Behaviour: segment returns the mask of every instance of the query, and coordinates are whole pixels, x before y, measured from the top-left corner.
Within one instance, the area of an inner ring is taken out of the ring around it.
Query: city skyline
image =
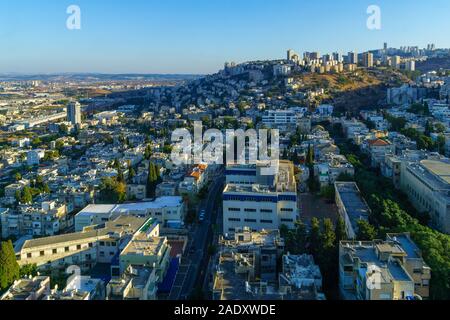
[[[102,3],[82,0],[76,2],[32,1],[25,0],[18,3],[0,3],[0,32],[4,48],[0,65],[0,73],[44,74],[53,73],[105,73],[109,74],[126,73],[153,74],[209,74],[221,69],[225,61],[242,62],[252,60],[279,59],[284,58],[286,49],[291,48],[298,52],[307,51],[318,51],[322,53],[338,51],[344,53],[354,50],[359,52],[381,48],[386,41],[390,47],[411,46],[425,47],[429,43],[435,43],[437,47],[450,47],[450,41],[441,30],[449,30],[450,24],[445,15],[450,4],[440,0],[432,1],[442,9],[436,11],[430,3],[399,1],[392,3],[388,1],[360,1],[356,3],[347,0],[336,3],[325,1],[310,3],[302,1],[286,1],[281,7],[275,0],[259,5],[257,1],[214,3],[199,0],[186,3],[178,1],[161,2],[155,1],[149,2],[136,0],[126,5],[114,1],[106,6]],[[81,30],[70,30],[66,28],[67,8],[75,3],[81,9]],[[369,30],[366,25],[369,5],[378,5],[381,11],[381,30]]]

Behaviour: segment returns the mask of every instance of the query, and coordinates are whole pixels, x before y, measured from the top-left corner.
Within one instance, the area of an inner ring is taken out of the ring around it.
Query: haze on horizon
[[[447,34],[450,29],[450,21],[447,16],[450,11],[450,2],[446,0],[395,0],[364,0],[320,1],[286,0],[281,4],[276,0],[217,1],[197,0],[184,1],[180,0],[134,0],[126,1],[112,0],[107,4],[100,0],[19,0],[0,2],[0,73],[44,74],[53,73],[91,73],[122,74],[126,73],[149,74],[206,74],[213,73],[222,68],[225,61],[242,62],[246,61],[284,58],[286,49],[292,48],[297,51],[346,52],[353,50],[360,52],[380,48],[386,41],[390,47],[415,46],[425,47],[429,43],[435,43],[438,48],[450,47],[450,39]],[[367,7],[374,4],[381,8],[382,30],[370,30],[366,28]],[[67,8],[74,3],[81,8],[81,30],[70,30],[66,28]]]

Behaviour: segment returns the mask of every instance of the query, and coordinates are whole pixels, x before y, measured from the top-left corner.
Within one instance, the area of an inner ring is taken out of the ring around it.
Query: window
[[[105,256],[105,252],[104,251],[100,251],[99,253],[100,257],[104,257]]]
[[[256,219],[245,219],[245,222],[254,223],[258,222],[257,221]]]
[[[32,253],[27,253],[27,258],[32,258]]]
[[[57,254],[57,249],[53,249],[52,252],[53,254]]]
[[[260,220],[261,224],[262,223],[272,224],[273,222],[273,220]]]
[[[100,241],[100,246],[105,246],[105,242],[104,241]]]
[[[254,209],[251,209],[247,208],[243,211],[248,212],[255,212],[258,210]]]
[[[239,208],[230,208],[227,210],[234,212],[239,212],[242,210]]]
[[[77,250],[81,250],[81,245],[77,245]]]
[[[70,250],[70,248],[68,247],[66,247],[64,248],[65,252],[69,252]]]
[[[273,210],[267,209],[261,209],[260,212],[263,213],[273,213]]]
[[[295,211],[291,208],[281,208],[281,212],[292,212]]]
[[[93,243],[90,243],[88,244],[89,248],[93,248]]]
[[[238,218],[229,218],[228,220],[231,222],[239,222],[242,220]]]

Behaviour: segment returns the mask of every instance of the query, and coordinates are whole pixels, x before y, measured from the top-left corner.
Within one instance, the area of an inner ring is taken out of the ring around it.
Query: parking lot
[[[329,218],[335,223],[338,218],[338,213],[337,208],[334,202],[330,202],[318,196],[310,194],[300,194],[300,204],[299,202],[300,216],[302,221],[309,225],[312,218],[315,217],[320,220],[325,218]]]

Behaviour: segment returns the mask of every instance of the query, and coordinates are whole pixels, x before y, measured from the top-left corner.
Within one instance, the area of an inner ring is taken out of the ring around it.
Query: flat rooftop
[[[25,241],[22,249],[28,249],[32,248],[56,245],[58,244],[103,236],[111,235],[115,233],[134,233],[149,219],[145,218],[141,218],[133,216],[119,216],[116,220],[108,222],[104,225],[88,227],[84,231],[73,233],[42,238]]]
[[[89,205],[77,214],[77,216],[89,215],[96,214],[115,214],[126,213],[132,211],[144,211],[153,209],[157,209],[171,207],[176,207],[182,205],[183,201],[182,197],[178,196],[166,196],[157,198],[153,201],[140,202],[136,203],[131,203],[112,205],[95,205],[93,204]]]
[[[165,238],[159,237],[152,237],[148,238],[146,235],[141,233],[135,236],[132,240],[122,252],[121,255],[125,255],[129,254],[134,255],[153,256],[158,254],[165,241]]]
[[[368,220],[370,209],[361,195],[356,183],[352,182],[336,182],[335,184],[336,188],[351,222],[354,230],[357,230],[357,220]]]
[[[441,179],[448,184],[450,184],[450,162],[448,161],[426,160],[422,160],[421,163],[423,167],[424,167],[428,170],[433,174]]]

